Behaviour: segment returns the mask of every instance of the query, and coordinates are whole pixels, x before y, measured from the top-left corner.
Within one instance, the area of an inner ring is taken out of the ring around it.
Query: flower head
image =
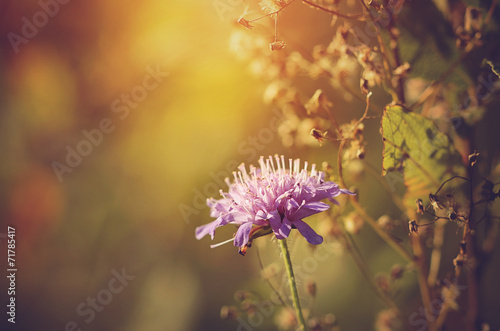
[[[222,198],[218,200],[211,198],[207,200],[207,204],[211,209],[211,216],[217,219],[196,229],[196,238],[201,239],[209,233],[213,240],[216,228],[228,224],[234,224],[239,226],[234,239],[234,245],[245,249],[250,244],[255,232],[274,233],[277,239],[283,239],[288,237],[292,228],[296,228],[306,239],[310,243],[316,245],[323,242],[323,238],[314,231],[303,219],[307,217],[329,209],[329,205],[320,201],[328,198],[334,202],[333,198],[343,193],[353,195],[350,191],[342,189],[336,184],[330,181],[325,181],[323,172],[317,171],[314,163],[309,172],[307,162],[300,169],[300,159],[289,159],[289,164],[287,169],[284,157],[277,156],[264,159],[262,156],[259,160],[259,169],[251,165],[248,173],[244,164],[238,166],[239,171],[234,173],[234,182],[230,182],[227,177],[228,192],[221,191]]]

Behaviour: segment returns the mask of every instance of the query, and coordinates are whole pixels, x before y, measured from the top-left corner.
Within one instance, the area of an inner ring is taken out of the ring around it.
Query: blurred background
[[[5,266],[7,225],[16,227],[16,325],[5,323],[7,277],[1,276],[2,325],[15,330],[219,330],[273,329],[274,314],[260,321],[228,321],[220,319],[221,306],[234,304],[237,290],[251,290],[265,300],[273,292],[262,278],[256,247],[243,258],[231,244],[210,250],[210,239],[195,240],[194,228],[211,220],[204,199],[217,195],[223,181],[241,162],[255,163],[260,155],[283,153],[288,157],[304,157],[311,162],[336,161],[336,150],[285,148],[273,128],[277,115],[262,99],[266,84],[249,73],[248,67],[229,51],[229,41],[237,19],[244,9],[243,1],[65,1],[2,1],[0,5],[0,236],[1,268]],[[344,330],[372,329],[377,313],[385,307],[363,280],[351,259],[330,242],[319,264],[305,260],[311,253],[303,240],[292,240],[294,259],[318,282],[317,314],[334,313]],[[307,47],[332,38],[332,31],[311,34],[313,23],[328,27],[331,18],[303,8],[291,10],[284,22],[289,38]],[[359,235],[372,272],[388,271],[401,260],[368,229]],[[402,279],[399,301],[410,303],[406,311],[418,311],[419,300],[414,275]],[[365,105],[340,98],[335,100],[340,121],[347,121],[361,114]],[[264,264],[280,263],[275,244],[257,243]],[[380,201],[388,197],[378,194],[366,208],[375,214],[391,213]],[[219,229],[215,243],[230,238],[234,229]],[[381,148],[376,125],[371,133],[374,148]],[[379,164],[381,155],[373,155],[374,163]]]

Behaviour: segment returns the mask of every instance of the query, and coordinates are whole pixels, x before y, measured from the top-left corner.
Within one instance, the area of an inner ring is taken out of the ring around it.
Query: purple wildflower
[[[229,188],[228,192],[221,191],[222,198],[218,200],[211,198],[207,200],[207,204],[211,209],[211,216],[217,219],[196,229],[196,238],[201,239],[209,233],[213,239],[216,228],[228,224],[235,224],[239,226],[234,239],[234,245],[241,248],[249,247],[252,239],[250,232],[259,229],[266,228],[273,231],[277,239],[287,238],[292,228],[296,228],[306,239],[311,244],[317,245],[323,242],[323,238],[319,235],[306,223],[302,219],[326,210],[331,206],[320,201],[327,198],[336,203],[333,198],[343,193],[353,195],[349,190],[340,189],[338,185],[330,181],[324,181],[324,173],[316,170],[314,163],[308,172],[308,162],[304,163],[304,168],[300,169],[300,160],[289,159],[289,169],[286,169],[285,158],[277,156],[264,159],[262,156],[259,160],[260,169],[251,165],[248,173],[244,164],[238,166],[239,171],[234,173],[234,183],[231,183],[227,177],[226,182]]]

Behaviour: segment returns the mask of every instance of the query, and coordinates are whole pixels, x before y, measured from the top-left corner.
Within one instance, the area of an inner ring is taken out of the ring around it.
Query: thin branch
[[[482,199],[478,201],[473,203],[473,205],[477,205],[490,201],[489,199],[485,198],[486,199]]]
[[[365,0],[360,0],[360,1],[364,7],[368,12],[368,14],[369,12],[371,16],[370,10],[364,1]]]
[[[434,228],[434,234],[433,239],[432,250],[430,258],[430,263],[429,272],[427,280],[428,285],[432,287],[436,284],[440,266],[442,254],[442,249],[444,238],[444,222],[438,222]]]
[[[339,81],[344,89],[355,98],[360,101],[364,103],[367,99],[365,98],[357,92],[350,86],[348,84],[342,76],[339,76]],[[383,109],[380,107],[376,105],[373,104],[369,106],[377,112],[381,114],[383,113]],[[334,77],[329,73],[328,73],[331,79],[332,78]]]
[[[486,26],[489,22],[493,14],[497,1],[498,0],[493,0],[491,4],[490,8],[484,20],[483,24]]]
[[[378,286],[374,282],[373,277],[371,276],[366,263],[363,258],[360,251],[351,235],[345,232],[343,236],[345,241],[346,247],[365,280],[373,291],[382,299],[387,306],[395,311],[401,321],[408,324],[408,322],[404,315],[396,304],[390,296]]]
[[[276,14],[274,18],[275,22],[275,27],[274,31],[275,35],[274,38],[274,42],[277,42],[278,40],[278,15]]]
[[[466,269],[466,273],[468,288],[467,287],[468,295],[468,303],[469,303],[466,315],[466,321],[468,330],[475,330],[475,326],[477,318],[478,306],[477,281],[475,271],[476,268],[471,262]],[[466,252],[467,260],[474,261],[475,259],[475,244],[474,240],[475,224],[472,219],[474,206],[473,201],[473,186],[474,166],[472,165],[469,169],[469,192],[470,206],[468,222],[465,224],[463,236],[463,241],[465,242],[467,251]]]
[[[435,195],[437,195],[444,185],[450,181],[454,179],[459,178],[469,182],[471,181],[467,178],[461,176],[455,175],[457,176],[454,176],[444,181],[437,190],[434,194]]]
[[[317,4],[307,0],[300,0],[303,2],[315,8],[329,13],[333,15],[347,19],[351,19],[359,21],[365,21],[364,17],[363,19],[363,14],[358,14],[349,16],[349,15],[342,14],[333,10],[323,7]]]
[[[356,199],[356,197],[351,197],[350,201],[353,206],[360,215],[385,242],[398,253],[408,262],[414,262],[414,257],[410,253],[391,237],[388,233],[381,229],[377,222],[371,217],[367,213],[364,209],[359,203]]]
[[[250,23],[254,22],[266,17],[277,14],[285,8],[295,1],[296,0],[292,0],[288,3],[287,3],[282,7],[276,11],[262,16],[252,20],[247,21]]]
[[[390,41],[389,46],[391,48],[393,57],[395,64],[395,68],[399,68],[402,65],[401,60],[399,53],[399,34],[396,30],[395,26],[396,22],[396,15],[394,12],[390,17],[388,29],[390,37]],[[403,75],[399,75],[395,88],[398,99],[395,101],[398,103],[405,104],[404,81]]]
[[[404,213],[406,213],[406,208],[401,197],[399,195],[395,194],[393,190],[386,181],[382,179],[382,178],[373,165],[371,165],[368,161],[362,162],[367,165],[367,169],[374,178],[379,182],[389,195],[396,206]]]
[[[342,155],[343,149],[345,146],[348,140],[346,139],[347,140],[342,140],[339,146],[337,160],[338,166],[338,170],[340,182],[341,183],[343,187],[347,188],[344,181],[343,176],[342,159]],[[366,97],[366,105],[365,110],[362,116],[354,125],[352,130],[353,132],[366,117],[369,109],[369,99],[372,93],[370,91]]]
[[[389,54],[382,39],[380,31],[378,25],[374,24],[376,31],[376,35],[377,39],[380,49],[380,53],[383,61],[382,61],[384,69],[384,85],[392,87],[391,77],[392,75],[390,59],[388,54]],[[377,20],[372,13],[372,12],[367,6],[363,0],[360,0],[374,22],[378,21]],[[397,102],[399,98],[397,93],[393,92],[391,87],[390,92],[393,100]],[[398,66],[392,65],[396,68]],[[391,19],[392,21],[392,16]]]
[[[277,290],[273,285],[270,280],[266,277],[263,277],[267,280],[266,281],[272,290],[276,295],[278,299],[284,307],[288,307],[288,305],[283,299]],[[258,261],[262,271],[264,270],[264,266],[262,261],[260,253],[259,247],[257,244],[257,253]]]
[[[448,313],[450,309],[450,305],[448,301],[449,300],[444,300],[444,301],[439,312],[438,316],[436,320],[436,327],[439,329],[441,329],[446,319]]]
[[[421,236],[412,235],[411,238],[412,246],[415,257],[417,268],[417,277],[420,289],[421,297],[424,307],[428,310],[432,308],[431,303],[431,291],[427,282],[428,274],[426,257]],[[426,315],[429,331],[438,331],[434,319],[429,319]]]
[[[350,201],[355,208],[358,212],[363,218],[386,243],[399,253],[403,258],[410,262],[413,261],[413,257],[401,246],[397,242],[392,239],[390,235],[380,228],[375,220],[368,215],[362,206],[358,202],[356,197],[351,197]],[[348,140],[347,139],[341,141],[339,146],[337,160],[337,165],[340,185],[347,189],[347,187],[343,178],[342,155],[343,150]],[[353,130],[357,128],[366,117],[369,109],[369,97],[372,95],[369,93],[366,98],[366,103],[367,103],[364,114],[361,117],[353,126]]]

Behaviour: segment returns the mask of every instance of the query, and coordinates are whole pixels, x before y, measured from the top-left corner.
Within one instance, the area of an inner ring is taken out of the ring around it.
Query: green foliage
[[[455,149],[447,136],[439,130],[432,121],[419,114],[407,111],[400,106],[387,106],[382,117],[382,134],[384,142],[383,163],[383,176],[390,172],[400,171],[404,177],[404,182],[407,189],[405,197],[406,204],[413,205],[416,198],[424,198],[439,186],[442,181],[454,175],[463,175],[465,171],[459,154]]]
[[[452,27],[434,3],[430,0],[422,0],[409,3],[406,9],[402,12],[400,22],[400,48],[401,58],[405,61],[409,62],[411,66],[411,77],[419,77],[431,81],[437,80],[445,76],[444,82],[453,84],[460,91],[466,89],[471,80],[462,64],[458,65],[455,71],[448,74],[446,73],[452,63],[459,60],[460,56],[460,50],[455,47],[455,35]]]

